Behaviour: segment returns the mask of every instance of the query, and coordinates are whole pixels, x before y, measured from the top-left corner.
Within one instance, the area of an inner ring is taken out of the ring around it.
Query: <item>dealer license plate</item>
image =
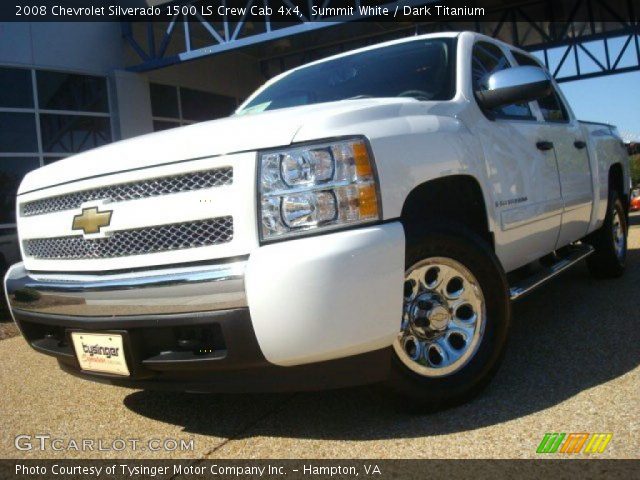
[[[122,335],[117,334],[73,332],[71,334],[74,347],[80,365],[83,370],[96,372],[107,373],[125,376],[129,376],[130,374],[126,361],[124,352]]]

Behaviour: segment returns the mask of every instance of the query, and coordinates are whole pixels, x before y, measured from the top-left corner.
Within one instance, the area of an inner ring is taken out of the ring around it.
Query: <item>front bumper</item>
[[[107,275],[84,275],[42,274],[25,271],[23,264],[16,264],[6,274],[5,287],[10,310],[24,337],[34,349],[56,357],[65,371],[120,385],[141,388],[165,388],[198,391],[255,391],[316,389],[374,382],[386,377],[393,338],[397,332],[401,309],[404,248],[404,233],[399,223],[393,223],[262,246],[245,259],[230,263]],[[72,330],[120,333],[124,338],[125,354],[132,375],[126,378],[81,371],[69,337]]]

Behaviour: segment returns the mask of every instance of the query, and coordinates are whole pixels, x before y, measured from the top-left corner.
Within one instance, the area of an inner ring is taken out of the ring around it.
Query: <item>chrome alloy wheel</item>
[[[626,241],[625,236],[624,227],[621,220],[620,215],[617,209],[614,209],[612,224],[614,244],[615,252],[618,259],[623,260],[625,253]]]
[[[475,354],[483,337],[486,315],[485,302],[481,288],[475,277],[464,265],[450,258],[434,257],[416,263],[405,272],[403,317],[400,331],[394,342],[394,348],[401,361],[414,372],[427,377],[440,377],[452,374],[464,366]]]

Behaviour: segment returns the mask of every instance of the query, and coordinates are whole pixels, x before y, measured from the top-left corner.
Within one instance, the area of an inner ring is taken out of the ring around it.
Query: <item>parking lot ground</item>
[[[465,405],[434,414],[418,415],[400,412],[386,394],[377,386],[313,393],[266,395],[204,395],[135,391],[89,382],[61,373],[52,359],[35,353],[18,337],[0,341],[0,388],[2,392],[2,442],[0,456],[7,458],[83,457],[210,458],[532,458],[545,432],[606,432],[614,435],[602,457],[640,458],[640,234],[640,214],[634,214],[629,239],[628,271],[622,279],[598,281],[589,276],[584,264],[568,272],[515,305],[512,336],[502,368],[486,391],[477,399]],[[15,449],[14,438],[21,434],[44,434],[61,439],[64,448],[70,440],[102,439],[107,447],[120,438],[129,442],[125,451],[23,451]],[[193,450],[149,451],[148,439],[193,441]],[[138,440],[138,449],[132,450],[130,439]]]
[[[8,312],[3,311],[5,310],[0,309],[0,315],[2,315],[0,325],[0,340],[2,340],[13,337],[19,335],[19,331],[15,323],[9,321],[5,321],[9,316]]]

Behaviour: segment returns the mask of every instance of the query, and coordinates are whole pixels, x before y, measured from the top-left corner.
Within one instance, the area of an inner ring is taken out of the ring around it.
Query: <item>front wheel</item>
[[[429,409],[437,409],[455,405],[471,398],[484,387],[495,373],[503,355],[510,323],[510,303],[505,275],[495,255],[481,238],[461,227],[452,231],[428,232],[418,235],[408,234],[403,309],[398,335],[395,340],[390,381],[392,388],[403,397],[409,399],[411,405]]]

